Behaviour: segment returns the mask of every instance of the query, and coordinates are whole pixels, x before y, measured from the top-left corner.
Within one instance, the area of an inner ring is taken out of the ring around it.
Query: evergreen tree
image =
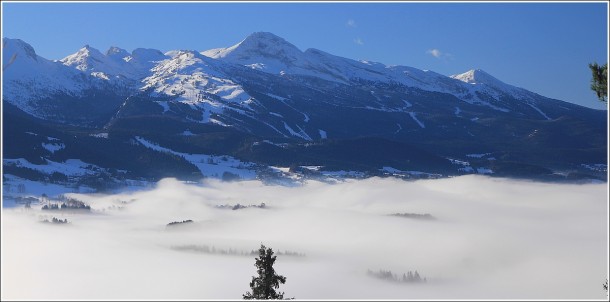
[[[607,69],[608,65],[607,63],[600,67],[597,63],[588,64],[590,69],[592,73],[591,88],[597,95],[597,96],[602,102],[607,102],[608,92],[608,87],[607,80],[608,76]]]
[[[277,299],[283,299],[284,292],[278,293],[274,290],[279,288],[279,283],[284,284],[286,280],[285,276],[277,275],[273,267],[276,258],[272,249],[268,248],[261,244],[259,251],[259,257],[255,259],[255,265],[257,268],[257,277],[253,276],[250,285],[252,292],[249,291],[243,295],[243,299],[250,300],[254,299],[258,300]]]
[[[421,281],[421,278],[418,272],[416,270],[413,277],[415,279],[413,280],[417,282]]]

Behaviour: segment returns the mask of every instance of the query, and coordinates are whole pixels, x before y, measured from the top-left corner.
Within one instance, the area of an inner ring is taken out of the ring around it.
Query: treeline
[[[174,221],[167,224],[167,226],[173,226],[181,224],[184,224],[193,223],[193,220],[187,219],[189,220],[178,221]]]
[[[247,257],[258,255],[258,250],[254,250],[248,251],[233,249],[231,248],[227,249],[217,248],[213,246],[203,245],[183,245],[179,246],[172,246],[171,249],[179,251],[189,251],[207,254],[234,255],[232,256],[249,256]],[[291,251],[285,250],[287,251],[278,251],[274,253],[277,255],[289,256],[296,257],[305,257],[306,255],[302,253]]]
[[[435,220],[436,218],[430,214],[426,213],[425,214],[409,213],[394,213],[392,214],[387,215],[390,216],[394,216],[399,217],[416,219],[429,220]]]
[[[262,203],[258,205],[254,204],[246,205],[242,205],[238,203],[235,205],[226,204],[224,205],[216,205],[215,208],[223,209],[227,209],[236,210],[248,208],[258,208],[265,209],[266,207],[266,205],[263,201]]]
[[[403,273],[401,277],[400,277],[393,273],[389,270],[386,271],[381,269],[377,272],[367,269],[367,275],[373,277],[389,281],[401,283],[426,283],[427,279],[421,277],[417,270],[415,272],[409,271],[407,273]]]
[[[61,203],[61,205],[56,204],[52,204],[44,205],[41,210],[82,210],[89,211],[91,210],[90,206],[81,201],[76,199],[71,198],[66,201]]]
[[[45,219],[41,222],[46,223],[61,224],[65,224],[69,223],[67,219],[59,219],[53,216],[51,220]]]

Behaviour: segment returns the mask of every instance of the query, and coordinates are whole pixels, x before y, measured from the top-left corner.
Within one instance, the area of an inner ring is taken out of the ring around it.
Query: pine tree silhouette
[[[268,248],[261,244],[259,251],[259,257],[254,259],[256,260],[255,265],[257,268],[257,277],[253,276],[250,285],[252,290],[243,295],[243,299],[250,300],[254,299],[258,300],[277,299],[283,299],[284,292],[279,293],[275,290],[279,288],[279,283],[284,284],[286,281],[286,277],[276,274],[273,265],[275,263],[276,257],[272,249]]]
[[[591,88],[596,94],[599,100],[604,101],[602,102],[607,102],[608,94],[608,86],[607,82],[608,76],[607,69],[608,65],[607,63],[601,66],[596,63],[589,64],[592,74],[591,84]]]

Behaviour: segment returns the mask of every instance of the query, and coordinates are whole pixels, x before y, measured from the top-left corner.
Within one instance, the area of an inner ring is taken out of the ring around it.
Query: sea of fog
[[[267,186],[257,181],[235,182],[206,181],[196,184],[186,184],[174,179],[161,180],[153,189],[112,195],[69,194],[92,206],[91,213],[42,212],[41,206],[4,208],[2,214],[2,300],[21,299],[241,299],[256,272],[254,256],[247,254],[264,244],[278,253],[275,270],[287,278],[286,284],[279,286],[287,298],[308,299],[607,299],[607,292],[601,287],[608,276],[608,215],[607,184],[570,185],[527,182],[477,176],[465,176],[448,179],[409,181],[375,178],[330,184],[311,181],[300,187]],[[393,282],[366,273],[389,270],[398,276],[414,270],[427,279],[426,283]],[[67,225],[40,222],[53,217],[70,221]],[[424,219],[418,215],[390,216],[394,213],[429,214],[436,219]],[[256,206],[232,210],[235,205],[258,205],[265,203],[264,209]],[[166,226],[171,222],[185,220],[194,222]]]

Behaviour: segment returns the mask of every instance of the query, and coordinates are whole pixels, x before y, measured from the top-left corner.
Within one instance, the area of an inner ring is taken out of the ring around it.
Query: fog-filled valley
[[[303,299],[599,299],[607,297],[602,285],[608,275],[607,184],[549,184],[470,175],[446,179],[407,181],[391,178],[371,178],[363,180],[349,180],[336,184],[308,181],[302,186],[269,186],[257,181],[225,182],[216,180],[188,183],[166,178],[150,189],[108,195],[69,193],[64,197],[82,201],[91,210],[41,209],[45,205],[59,203],[51,200],[24,207],[2,208],[2,299],[241,299],[255,273],[254,254],[262,242],[277,254],[276,271],[288,279],[279,289],[288,297]],[[379,277],[379,270],[390,271],[399,278],[404,274],[417,271],[426,282],[401,282]]]

